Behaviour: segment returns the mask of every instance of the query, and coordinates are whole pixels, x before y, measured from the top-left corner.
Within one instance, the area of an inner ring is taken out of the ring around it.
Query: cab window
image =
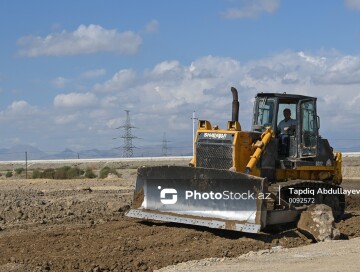
[[[255,125],[258,125],[264,127],[273,125],[273,121],[275,105],[275,101],[273,99],[261,98],[258,103],[258,109],[255,121],[256,121]]]
[[[287,108],[291,110],[291,118],[296,120],[297,119],[296,116],[297,115],[296,106],[298,104],[294,103],[292,104],[286,103],[279,103],[278,118],[277,117],[278,123],[283,119],[284,119],[283,112],[283,110]]]
[[[291,113],[291,119],[297,120],[297,109],[296,111],[297,104],[295,103],[281,103],[280,101],[277,117],[277,125],[284,119],[284,115],[283,113],[284,109],[290,109]]]

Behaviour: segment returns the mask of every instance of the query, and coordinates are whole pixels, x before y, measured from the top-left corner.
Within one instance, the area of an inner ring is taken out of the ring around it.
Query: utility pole
[[[121,138],[125,139],[124,140],[122,148],[123,150],[123,157],[133,157],[133,149],[136,148],[133,144],[132,140],[137,138],[138,140],[139,138],[133,135],[132,132],[132,128],[136,128],[135,127],[131,125],[130,118],[130,112],[129,110],[125,110],[126,114],[126,119],[125,124],[115,129],[119,129],[122,128],[123,130],[123,134],[120,136],[113,139]],[[117,149],[120,149],[120,147],[117,147]]]
[[[196,120],[197,120],[199,119],[195,117],[195,111],[193,111],[193,114],[191,119],[193,120],[193,129],[192,140],[193,152],[193,156],[195,156],[195,147],[194,143],[195,137],[195,132]]]
[[[166,138],[166,134],[165,131],[163,135],[162,148],[162,154],[163,156],[167,156],[169,155],[167,151],[168,151],[168,147],[167,144],[169,141],[168,142]]]
[[[25,153],[25,173],[26,177],[25,177],[27,180],[28,176],[28,164],[27,160],[28,162],[27,157],[27,150]]]

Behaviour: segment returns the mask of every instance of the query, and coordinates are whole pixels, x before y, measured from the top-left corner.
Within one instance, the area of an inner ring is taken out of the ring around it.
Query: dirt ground
[[[136,169],[121,169],[121,178],[65,180],[46,180],[4,179],[0,180],[0,271],[150,271],[189,261],[210,258],[217,260],[230,257],[234,258],[240,255],[261,250],[268,252],[278,247],[291,248],[312,244],[312,242],[292,228],[274,234],[249,234],[166,223],[145,222],[125,217],[124,212],[131,202],[136,173]],[[360,196],[351,196],[347,198],[346,217],[336,225],[341,233],[341,238],[345,240],[360,237]],[[347,189],[360,189],[360,180],[345,180],[342,185]],[[308,254],[307,259],[313,258]]]
[[[360,253],[360,238],[355,238],[347,241],[341,240],[337,240],[288,249],[286,248],[276,247],[269,250],[262,250],[255,252],[250,252],[235,258],[210,258],[197,261],[192,261],[160,269],[161,272],[185,272],[189,271],[206,272],[214,272],[219,271],[226,272],[263,271],[290,271],[294,272],[315,271],[338,272],[338,271],[347,272],[359,271],[360,261],[359,257]]]

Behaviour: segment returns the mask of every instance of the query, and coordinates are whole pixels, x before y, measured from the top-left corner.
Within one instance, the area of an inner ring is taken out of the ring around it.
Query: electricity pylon
[[[133,151],[136,147],[133,144],[133,139],[140,139],[132,134],[132,128],[137,128],[133,126],[132,127],[130,120],[130,112],[129,110],[125,110],[126,114],[126,120],[124,124],[124,125],[118,127],[115,129],[123,129],[123,134],[120,136],[113,139],[122,138],[124,140],[122,148],[123,150],[123,157],[133,157]],[[120,149],[121,147],[117,147],[117,149]]]

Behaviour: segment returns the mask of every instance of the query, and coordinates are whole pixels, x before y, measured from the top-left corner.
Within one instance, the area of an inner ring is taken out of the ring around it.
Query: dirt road
[[[291,248],[311,244],[310,240],[301,235],[294,229],[289,229],[277,234],[264,234],[256,235],[163,223],[150,223],[124,217],[123,212],[131,201],[136,169],[122,169],[121,178],[111,179],[75,180],[0,180],[0,271],[150,271],[188,261],[209,258],[235,257],[252,251],[267,250],[277,247]],[[337,224],[343,239],[352,239],[360,236],[360,198],[350,197],[347,201],[347,214],[346,219]],[[349,180],[344,182],[344,188],[360,188],[360,181]],[[350,242],[347,251],[354,250]],[[314,257],[303,255],[310,260]]]

